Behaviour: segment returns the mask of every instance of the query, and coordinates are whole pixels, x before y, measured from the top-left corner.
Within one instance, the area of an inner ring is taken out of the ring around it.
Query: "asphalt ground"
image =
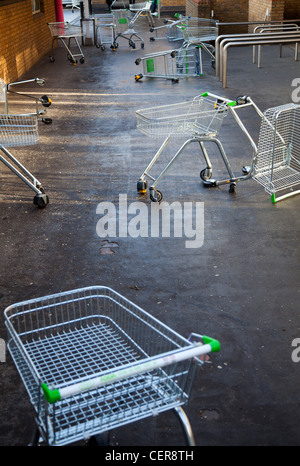
[[[50,126],[39,121],[39,144],[10,150],[41,182],[51,201],[45,209],[39,209],[32,203],[34,193],[5,167],[1,166],[0,211],[1,254],[0,259],[0,337],[7,342],[3,310],[13,303],[92,285],[109,286],[185,337],[191,332],[210,335],[221,342],[221,352],[211,355],[209,362],[197,370],[189,402],[185,407],[198,446],[296,446],[300,444],[299,421],[299,363],[293,361],[293,341],[300,337],[299,310],[299,195],[273,205],[263,188],[252,179],[238,183],[235,193],[228,193],[228,186],[206,188],[201,181],[198,173],[206,166],[197,146],[191,144],[159,184],[165,202],[202,204],[205,213],[199,218],[204,240],[198,248],[186,248],[187,237],[151,237],[151,233],[144,237],[120,236],[98,237],[99,205],[104,202],[112,203],[118,212],[119,195],[127,196],[127,205],[140,201],[151,212],[150,194],[140,195],[136,189],[137,181],[160,145],[162,140],[146,136],[137,130],[135,110],[186,101],[206,91],[233,99],[240,95],[249,95],[261,110],[291,102],[293,89],[292,81],[300,75],[299,62],[294,61],[292,48],[286,46],[280,59],[277,46],[264,47],[261,70],[252,63],[252,49],[236,48],[229,52],[228,88],[222,89],[208,58],[203,56],[204,75],[173,82],[161,78],[135,81],[134,75],[142,69],[135,64],[135,59],[153,51],[178,48],[165,39],[150,43],[147,23],[141,18],[140,30],[145,38],[145,50],[130,48],[125,40],[120,40],[118,49],[113,53],[108,46],[104,51],[91,45],[84,47],[85,63],[74,66],[66,58],[66,53],[61,44],[55,51],[55,62],[51,64],[47,53],[23,78],[42,77],[46,82],[41,94],[47,94],[53,102],[46,115],[52,119]],[[22,381],[7,350],[6,361],[0,363],[0,446],[24,446],[30,443],[35,424],[35,415]],[[168,412],[112,430],[110,442],[114,446],[183,446],[184,441],[180,425],[172,412]],[[220,138],[234,172],[239,174],[243,165],[251,163],[252,150],[233,118],[228,116],[221,127]],[[215,178],[227,176],[221,157],[212,146],[210,154]],[[176,137],[155,167],[156,175],[180,146],[181,139]],[[256,116],[246,113],[245,126],[256,138],[259,126]],[[11,111],[22,111],[27,102],[11,96]],[[24,85],[24,92],[41,93],[40,89],[33,85]]]

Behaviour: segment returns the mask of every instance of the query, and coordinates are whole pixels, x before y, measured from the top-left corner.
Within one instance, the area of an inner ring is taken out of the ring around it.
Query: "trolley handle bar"
[[[200,343],[195,344],[192,348],[185,349],[180,351],[176,350],[149,360],[145,360],[116,371],[107,373],[86,381],[81,382],[59,389],[50,389],[46,383],[42,383],[41,386],[46,401],[52,404],[64,398],[81,393],[81,392],[98,388],[107,384],[159,368],[182,361],[212,352],[216,352],[220,351],[220,345],[219,341],[207,336],[202,336],[204,344]]]

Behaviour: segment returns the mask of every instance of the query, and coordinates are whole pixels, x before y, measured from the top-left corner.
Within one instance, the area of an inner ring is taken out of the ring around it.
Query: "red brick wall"
[[[55,7],[54,0],[44,0],[43,4],[44,12],[33,15],[31,7],[31,0],[25,0],[6,5],[0,7],[0,78],[4,79],[7,83],[17,80],[28,70],[46,53],[50,50],[52,40],[47,23],[55,21]]]
[[[286,19],[296,19],[300,18],[300,1],[298,0],[285,0],[284,11],[285,20]]]

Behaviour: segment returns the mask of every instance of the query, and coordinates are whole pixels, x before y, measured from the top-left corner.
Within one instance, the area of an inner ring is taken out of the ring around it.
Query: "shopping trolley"
[[[21,114],[19,115],[3,114],[0,117],[0,161],[22,180],[24,183],[36,193],[34,199],[34,204],[41,208],[45,207],[49,203],[49,199],[44,190],[41,184],[16,158],[8,151],[6,147],[11,147],[32,145],[38,143],[38,119],[36,114]]]
[[[147,54],[143,57],[136,59],[134,64],[138,65],[142,62],[142,73],[135,74],[135,80],[140,81],[143,77],[152,78],[163,78],[173,80],[171,81],[176,82],[181,78],[198,77],[203,75],[201,47],[195,46],[197,47],[175,49]]]
[[[117,427],[172,409],[177,413],[189,444],[194,445],[193,434],[188,420],[182,408],[189,398],[197,365],[205,362],[205,354],[220,350],[219,341],[192,333],[187,340],[148,313],[110,288],[101,286],[92,286],[13,304],[5,310],[5,320],[8,332],[7,346],[24,384],[36,413],[37,431],[34,437],[36,443],[40,436],[47,445],[64,445],[99,435]]]
[[[204,141],[210,141],[216,144],[223,158],[227,161],[225,152],[218,138],[218,136],[224,118],[228,112],[228,108],[233,104],[228,100],[210,93],[204,93],[189,101],[183,102],[140,110],[136,110],[137,125],[137,129],[144,134],[153,138],[165,136],[165,140],[141,176],[137,183],[137,190],[143,194],[147,191],[147,178],[151,179],[153,183],[150,187],[150,199],[155,202],[160,202],[162,198],[162,193],[156,187],[159,182],[190,143],[195,142],[199,143],[208,167],[202,171],[202,176],[206,179],[210,178],[212,167],[206,150],[204,146]],[[150,171],[172,138],[178,137],[187,136],[189,137],[156,179],[150,173]]]
[[[129,10],[134,13],[134,18],[133,16],[132,21],[133,25],[138,19],[141,15],[145,16],[148,20],[149,26],[154,28],[155,24],[151,11],[151,9],[153,2],[153,0],[146,0],[145,2],[139,3],[134,3],[129,5]]]
[[[79,43],[78,38],[84,35],[82,27],[66,22],[54,22],[50,23],[47,23],[51,33],[52,37],[52,46],[50,58],[51,63],[55,61],[53,54],[54,41],[55,42],[61,41],[67,52],[67,59],[75,66],[78,62],[77,57],[81,57],[79,58],[80,64],[85,62],[84,55]],[[72,53],[71,50],[72,38],[75,43],[76,53]]]
[[[6,84],[4,80],[0,78],[0,102],[4,103],[5,113],[9,113],[8,95],[9,93],[17,95],[31,99],[35,101],[36,107],[36,116],[46,115],[46,108],[50,107],[52,101],[46,94],[41,97],[37,97],[12,90],[11,87],[22,84],[21,85],[29,83],[34,82],[41,86],[43,86],[45,82],[44,79],[36,78]],[[41,121],[47,124],[52,123],[52,119],[48,118],[42,117]],[[43,105],[44,109],[39,110],[39,104]]]
[[[183,47],[188,47],[192,45],[199,45],[209,56],[212,60],[212,64],[214,65],[215,59],[215,50],[214,43],[218,35],[218,21],[212,19],[196,18],[191,18],[187,21],[183,22],[176,27],[180,29],[183,37]]]
[[[101,50],[105,51],[105,44],[109,44],[111,49],[115,49],[115,26],[114,17],[112,13],[105,14],[99,14],[94,15],[95,21],[95,29],[96,33],[95,44],[97,48],[101,48]]]
[[[253,178],[264,187],[266,192],[270,194],[272,202],[275,203],[290,196],[300,193],[300,190],[294,189],[298,186],[300,189],[300,142],[299,138],[300,130],[300,105],[292,103],[267,109],[264,113],[262,118],[257,149],[253,165]],[[276,198],[277,192],[281,192],[281,196]]]
[[[184,16],[180,14],[175,14],[176,19],[173,20],[169,19],[165,19],[163,25],[150,28],[150,32],[154,32],[155,36],[150,36],[150,41],[154,41],[160,39],[166,39],[171,42],[177,41],[179,40],[183,40],[182,30],[176,26],[183,24],[181,23],[184,21],[188,21],[189,17]]]
[[[144,48],[144,41],[142,37],[138,35],[134,28],[134,24],[133,20],[134,18],[134,14],[128,10],[125,9],[113,10],[113,14],[115,21],[115,38],[114,47],[117,48],[118,44],[117,40],[121,37],[128,41],[130,47],[135,48],[135,42],[133,38],[141,42],[141,48]]]

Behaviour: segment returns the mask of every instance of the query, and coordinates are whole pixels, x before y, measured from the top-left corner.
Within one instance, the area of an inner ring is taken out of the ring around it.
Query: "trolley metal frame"
[[[157,185],[190,143],[198,142],[206,164],[205,168],[200,171],[200,176],[205,186],[210,187],[229,185],[229,193],[235,193],[237,183],[252,178],[264,186],[266,191],[270,194],[273,203],[300,192],[297,190],[287,193],[276,199],[276,192],[291,189],[300,184],[300,145],[298,139],[300,124],[300,105],[289,104],[269,109],[263,113],[249,96],[240,96],[234,101],[208,92],[196,97],[192,101],[140,110],[136,110],[137,128],[143,133],[152,137],[167,136],[157,152],[140,177],[137,183],[137,190],[142,194],[147,193],[147,179],[153,180],[150,189],[150,199],[155,202],[160,202],[163,194],[157,189]],[[225,151],[218,137],[219,132],[224,118],[229,112],[232,114],[239,127],[248,139],[253,151],[251,165],[241,167],[242,175],[235,176]],[[172,138],[183,135],[189,137],[158,176],[154,178],[150,173],[151,169],[162,153]],[[229,177],[224,179],[218,180],[212,178],[213,167],[205,146],[208,141],[216,145],[223,161]],[[251,107],[261,119],[261,126],[257,145],[245,126],[239,115],[240,110]]]
[[[7,147],[25,146],[30,145],[37,144],[38,140],[38,120],[36,114],[21,114],[19,115],[3,114],[0,117],[0,161],[16,175],[30,188],[36,193],[33,201],[38,207],[43,208],[49,203],[49,199],[44,190],[40,182],[7,150]]]
[[[8,332],[8,348],[27,391],[36,413],[37,431],[33,437],[37,441],[40,436],[47,445],[64,445],[99,435],[117,427],[172,409],[178,416],[189,445],[195,444],[191,426],[182,408],[189,398],[197,366],[204,363],[206,354],[220,350],[220,342],[206,336],[191,334],[189,339],[184,338],[148,313],[108,287],[92,286],[22,302],[9,306],[5,311],[5,321]]]
[[[56,60],[53,54],[54,47],[54,43],[60,41],[63,45],[67,52],[67,59],[75,66],[78,62],[77,58],[79,58],[80,64],[85,62],[84,55],[78,40],[79,37],[83,37],[84,34],[81,26],[77,26],[67,22],[53,22],[51,23],[47,23],[52,37],[52,41],[51,54],[49,57],[50,61],[53,62]],[[72,38],[75,43],[76,53],[72,53],[71,48]]]
[[[46,114],[46,110],[52,103],[51,99],[46,95],[41,96],[43,97],[38,97],[26,94],[22,92],[18,92],[11,89],[12,86],[21,85],[34,82],[38,84],[39,86],[43,86],[45,83],[44,79],[36,78],[20,81],[10,83],[6,84],[4,80],[0,78],[0,102],[4,103],[4,107],[5,113],[9,114],[8,94],[12,94],[17,95],[31,99],[35,101],[36,111],[36,116],[42,116]],[[46,118],[42,117],[42,122],[48,124],[52,123],[52,118]],[[46,108],[41,110],[39,108],[39,104]]]

